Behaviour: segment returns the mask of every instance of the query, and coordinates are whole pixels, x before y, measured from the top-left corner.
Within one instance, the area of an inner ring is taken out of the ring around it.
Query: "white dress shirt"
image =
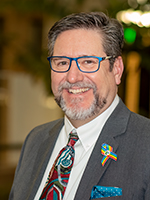
[[[117,94],[114,100],[110,106],[100,115],[88,123],[83,125],[76,129],[79,139],[76,143],[74,147],[75,149],[75,155],[74,164],[72,168],[68,183],[64,196],[63,200],[73,200],[77,189],[90,156],[97,140],[105,123],[119,102],[119,98]],[[34,199],[34,200],[38,200],[41,194],[51,168],[59,152],[67,143],[69,137],[69,133],[74,129],[75,129],[66,116],[65,115],[64,121],[64,125],[59,135],[57,140],[53,151],[46,169],[43,178],[36,195]]]

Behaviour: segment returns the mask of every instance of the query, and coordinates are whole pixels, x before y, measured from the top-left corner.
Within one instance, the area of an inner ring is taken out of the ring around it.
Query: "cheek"
[[[109,76],[107,72],[106,74],[103,74],[103,76],[100,76],[96,78],[95,79],[94,81],[97,87],[97,93],[101,96],[106,96],[108,92],[110,92],[112,86],[113,88],[114,82],[114,78],[112,81],[112,77]]]
[[[58,92],[58,87],[60,86],[64,79],[64,75],[60,73],[52,72],[51,73],[51,87],[54,94]]]
[[[53,73],[51,73],[51,87],[54,94],[55,94],[56,91],[58,87],[57,79],[58,80],[56,75]]]
[[[103,84],[103,80],[104,82],[103,77],[103,75],[102,77],[100,73],[93,73],[91,77],[90,78],[90,79],[95,85],[97,89],[101,88]]]

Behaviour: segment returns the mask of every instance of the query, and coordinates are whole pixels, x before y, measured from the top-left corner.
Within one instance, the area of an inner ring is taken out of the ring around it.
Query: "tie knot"
[[[78,140],[79,139],[76,131],[73,129],[69,135],[69,137],[68,144],[66,145],[70,146],[74,146],[75,144]]]

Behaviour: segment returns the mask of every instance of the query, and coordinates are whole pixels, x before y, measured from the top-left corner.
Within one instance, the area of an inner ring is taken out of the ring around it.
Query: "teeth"
[[[84,88],[80,89],[69,89],[69,92],[75,94],[77,94],[88,91],[90,89],[88,88]]]

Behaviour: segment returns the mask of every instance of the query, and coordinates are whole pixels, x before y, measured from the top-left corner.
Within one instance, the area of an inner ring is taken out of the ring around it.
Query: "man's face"
[[[72,61],[71,67],[69,71],[64,73],[51,72],[52,90],[54,95],[57,102],[68,117],[71,121],[78,120],[83,121],[81,122],[89,121],[97,116],[103,112],[112,102],[117,92],[117,86],[120,82],[121,75],[122,73],[118,76],[119,68],[115,67],[113,69],[110,73],[109,66],[109,60],[105,60],[100,63],[100,68],[97,72],[91,73],[84,73],[79,70],[77,66],[75,61]],[[94,30],[78,29],[76,30],[69,30],[62,33],[57,37],[54,47],[54,51],[53,56],[61,56],[74,57],[74,58],[82,56],[96,56],[103,57],[107,56],[104,51],[102,45],[102,39],[101,34]]]

